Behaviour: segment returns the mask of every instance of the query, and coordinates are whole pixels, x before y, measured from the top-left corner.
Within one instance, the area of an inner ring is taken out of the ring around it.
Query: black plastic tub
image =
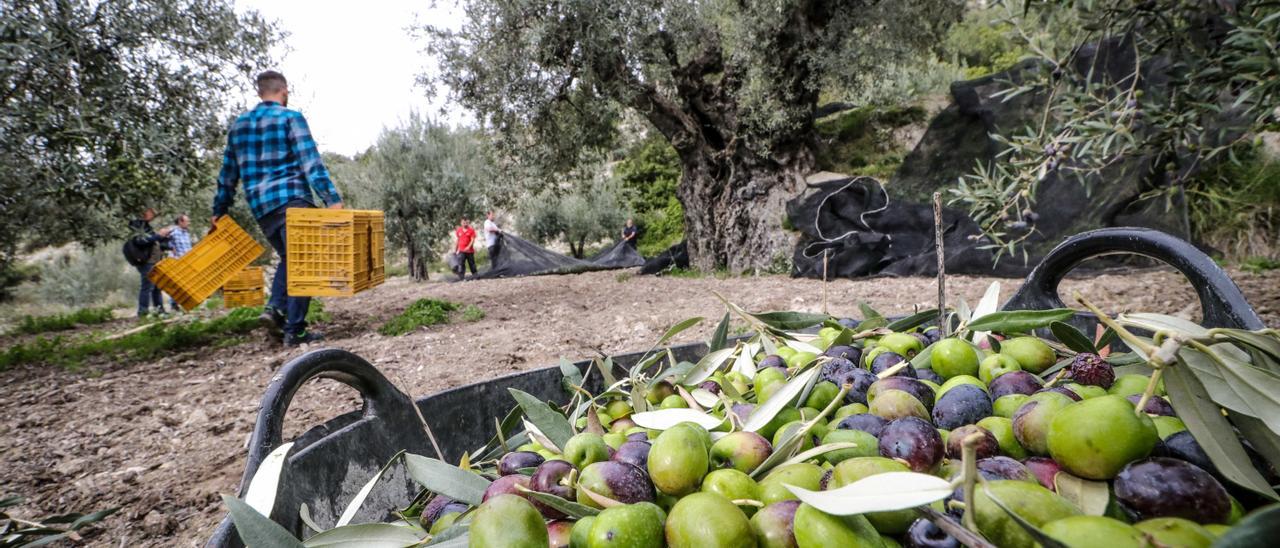
[[[282,424],[293,395],[305,382],[318,377],[336,379],[361,392],[364,409],[337,417],[298,436],[286,457],[270,517],[296,535],[302,534],[301,505],[306,504],[313,520],[323,528],[332,527],[355,494],[400,450],[433,457],[437,453],[418,416],[418,411],[431,430],[445,459],[456,463],[464,453],[482,446],[495,434],[495,417],[501,418],[516,404],[506,389],[517,388],[545,400],[568,401],[559,366],[533,370],[448,390],[414,400],[391,385],[381,373],[362,358],[345,351],[328,349],[310,352],[284,365],[268,386],[257,417],[239,494],[242,498],[264,458],[282,444]],[[1058,295],[1058,284],[1070,270],[1091,257],[1116,253],[1139,254],[1169,264],[1188,278],[1201,300],[1204,326],[1261,329],[1263,324],[1234,283],[1210,258],[1183,240],[1149,229],[1117,228],[1087,232],[1066,240],[1041,261],[1002,310],[1050,309],[1064,306]],[[391,512],[408,504],[419,490],[415,483],[402,473],[391,473],[378,482],[352,523],[386,520]],[[224,519],[206,545],[212,547],[243,547],[229,517]],[[677,359],[695,361],[706,352],[706,344],[696,343],[673,347]],[[616,369],[627,369],[643,356],[642,352],[612,356]],[[1071,322],[1091,334],[1096,321],[1091,314],[1079,313]],[[600,375],[591,375],[587,384],[591,391],[600,390]],[[590,361],[575,363],[583,371]]]

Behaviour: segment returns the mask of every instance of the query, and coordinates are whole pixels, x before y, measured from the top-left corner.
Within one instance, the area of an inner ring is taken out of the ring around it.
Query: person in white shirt
[[[494,211],[488,211],[483,226],[490,262],[491,271],[497,264],[497,258],[501,249],[501,237],[502,231],[494,220],[495,216]]]

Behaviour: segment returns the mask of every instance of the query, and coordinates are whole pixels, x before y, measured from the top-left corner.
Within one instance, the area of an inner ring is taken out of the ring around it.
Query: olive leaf
[[[1055,321],[1066,321],[1076,312],[1071,309],[1066,308],[1062,309],[1005,311],[993,312],[974,320],[966,326],[971,332],[1024,333],[1048,326]]]
[[[975,307],[969,320],[970,324],[978,323],[987,316],[996,312],[999,307],[1000,282],[994,281],[988,287],[983,296]],[[971,328],[972,337],[969,339],[976,343],[988,335],[990,330],[978,329]]]
[[[516,485],[517,489],[527,498],[532,498],[545,505],[561,512],[574,519],[580,519],[584,517],[597,515],[601,510],[574,502],[552,494],[535,491],[519,485]]]
[[[435,493],[446,496],[458,501],[477,506],[482,503],[485,490],[490,486],[490,481],[473,472],[465,470],[439,460],[414,454],[406,453],[403,458],[406,469],[411,477],[424,488]]]
[[[914,472],[889,472],[870,476],[837,489],[824,491],[813,491],[788,484],[783,485],[804,502],[828,514],[844,516],[874,512],[900,510],[928,504],[946,498],[954,492],[954,487],[947,481],[936,476]]]
[[[714,332],[712,337],[708,343],[708,351],[715,351],[725,347],[730,320],[730,313],[726,312]]]
[[[865,302],[861,302],[857,305],[863,316],[864,320],[882,320],[886,318],[878,311]],[[859,326],[860,329],[866,329]]]
[[[469,532],[470,522],[460,523],[455,522],[455,524],[435,535],[433,535],[431,541],[424,545],[436,548],[467,548],[469,545]]]
[[[698,384],[710,378],[714,372],[720,368],[741,346],[736,347],[724,348],[709,353],[705,355],[694,365],[690,367],[688,373],[679,381],[683,384]]]
[[[1234,392],[1254,410],[1250,415],[1263,420],[1273,432],[1280,434],[1280,376],[1266,370],[1254,367],[1235,358],[1222,351],[1224,345],[1216,345],[1208,349],[1215,360],[1223,377]]]
[[[896,332],[901,332],[910,330],[925,324],[929,321],[937,318],[938,310],[936,308],[921,311],[906,317],[899,319],[888,324],[887,328]]]
[[[1107,348],[1117,337],[1117,332],[1108,326],[1103,332],[1095,344],[1095,345],[1099,350]]]
[[[563,448],[567,442],[573,435],[572,427],[567,419],[544,402],[529,393],[513,388],[508,388],[509,392],[523,411],[526,418],[558,448]]]
[[[702,317],[692,317],[677,323],[670,328],[668,330],[654,345],[654,348],[657,348],[678,334],[699,323],[705,318]]]
[[[1275,336],[1270,336],[1261,332],[1255,332],[1238,329],[1211,329],[1210,333],[1217,337],[1224,337],[1257,349],[1265,353],[1275,360],[1280,360],[1280,339]]]
[[[1050,324],[1050,329],[1056,339],[1068,348],[1079,353],[1097,353],[1097,349],[1089,337],[1073,326],[1064,322],[1056,321]]]
[[[785,345],[799,352],[808,352],[817,355],[821,355],[824,351],[808,343],[797,340],[786,340]],[[804,363],[799,365],[805,365]]]
[[[1106,482],[1091,481],[1063,472],[1058,472],[1054,477],[1055,491],[1072,503],[1085,514],[1095,516],[1103,516],[1110,501],[1110,491]]]
[[[766,312],[762,313],[747,313],[752,317],[768,327],[785,331],[793,331],[808,328],[822,323],[832,316],[825,314],[799,312]]]
[[[1234,525],[1224,534],[1215,540],[1212,546],[1216,548],[1271,548],[1275,546],[1276,539],[1280,537],[1280,504],[1272,504],[1256,510]]]
[[[260,514],[269,516],[272,512],[283,471],[289,453],[295,442],[287,442],[272,450],[263,460],[254,474],[244,495],[244,502]]]
[[[987,498],[1005,513],[1043,548],[1069,548],[1067,545],[1051,537],[1046,534],[1036,526],[1014,512],[991,492],[986,483],[982,483],[982,487]]]
[[[560,358],[560,369],[563,377],[562,381],[567,392],[574,395],[575,391],[574,387],[582,387],[584,380],[583,374],[574,364],[563,358]]]
[[[748,418],[743,426],[743,430],[755,432],[767,425],[790,401],[798,396],[808,384],[811,379],[819,373],[819,369],[815,367],[796,375],[783,387],[774,393],[768,400],[757,406]]]
[[[405,451],[402,450],[395,455],[375,474],[370,479],[360,490],[348,505],[336,523],[335,527],[339,527],[349,524],[373,488],[392,466],[399,463]]]
[[[302,545],[308,548],[335,548],[340,547],[359,548],[401,548],[419,543],[421,539],[408,526],[389,523],[363,523],[365,524],[345,525],[321,532],[307,539]]]
[[[1136,327],[1152,332],[1164,331],[1184,333],[1193,337],[1209,337],[1209,330],[1194,322],[1185,319],[1163,314],[1147,313],[1128,313],[1117,316],[1116,320],[1120,325]]]
[[[706,413],[686,408],[670,408],[631,414],[630,418],[638,426],[658,430],[665,430],[684,422],[692,422],[699,425],[708,430],[714,429],[723,423],[726,419],[713,416]]]
[[[1273,500],[1278,500],[1275,492],[1261,475],[1257,472],[1230,424],[1222,414],[1220,406],[1212,400],[1201,383],[1191,371],[1184,356],[1180,353],[1177,365],[1165,368],[1163,376],[1169,400],[1178,416],[1224,477],[1236,484]]]
[[[754,360],[754,356],[757,350],[757,343],[748,342],[744,344],[738,353],[731,370],[740,373],[748,379],[754,379],[756,371],[756,365]]]
[[[305,548],[303,544],[283,527],[257,511],[240,499],[226,495],[221,496],[228,509],[237,532],[246,546],[266,546],[290,548]]]

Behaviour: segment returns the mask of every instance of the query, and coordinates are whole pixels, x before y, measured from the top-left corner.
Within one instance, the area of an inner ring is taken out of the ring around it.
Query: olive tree
[[[237,13],[231,0],[0,0],[0,271],[6,270],[23,245],[56,244],[74,240],[93,245],[123,235],[126,219],[144,205],[156,205],[197,187],[211,185],[233,92],[250,84],[249,74],[270,66],[269,48],[280,33],[253,11]]]
[[[1045,70],[1029,72],[1024,80],[1007,84],[1003,97],[1034,93],[1047,98],[1033,125],[1003,136],[993,135],[1003,150],[995,162],[980,166],[955,189],[955,201],[965,204],[1002,253],[1016,253],[1034,232],[1033,217],[1022,213],[1033,209],[1041,183],[1052,178],[1068,178],[1099,187],[1093,192],[1106,192],[1105,183],[1118,177],[1141,177],[1151,196],[1183,195],[1204,167],[1230,159],[1242,144],[1252,143],[1263,132],[1280,130],[1280,64],[1277,60],[1276,37],[1280,35],[1280,2],[1241,0],[1158,0],[1111,2],[1058,0],[1031,3],[1009,14],[1006,20]],[[1073,42],[1046,45],[1031,39],[1049,18],[1074,18],[1081,31]],[[1103,44],[1118,52],[1110,62],[1123,68],[1112,72],[1098,62],[1079,63]]]
[[[584,258],[586,244],[614,236],[619,237],[627,215],[624,204],[625,200],[617,182],[595,169],[585,168],[577,171],[583,179],[567,186],[567,189],[547,189],[525,202],[519,211],[519,227],[526,236],[542,244],[560,240],[569,246],[571,255],[576,258]]]
[[[727,267],[737,271],[768,266],[776,255],[790,255],[792,242],[782,225],[785,202],[803,189],[803,179],[814,167],[812,123],[824,90],[855,91],[875,85],[886,68],[901,64],[937,38],[962,10],[963,2],[944,0],[889,1],[787,0],[561,0],[462,0],[467,22],[458,30],[427,26],[422,29],[428,52],[440,57],[440,71],[423,76],[430,85],[447,88],[453,99],[475,112],[482,122],[499,133],[506,148],[536,160],[550,170],[564,170],[576,163],[584,149],[607,147],[614,142],[616,122],[627,111],[641,116],[674,147],[681,161],[680,199],[684,206],[687,241],[692,263],[700,269]]]
[[[491,184],[493,170],[486,154],[483,137],[477,131],[462,129],[456,130],[414,114],[403,127],[384,131],[366,159],[371,170],[370,178],[380,184],[388,241],[406,251],[410,275],[417,280],[427,279],[429,262],[443,251],[440,243],[449,241],[451,229],[463,215],[475,216],[483,206]]]

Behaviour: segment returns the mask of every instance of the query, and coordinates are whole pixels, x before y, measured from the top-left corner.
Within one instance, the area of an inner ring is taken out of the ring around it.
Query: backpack
[[[122,253],[129,264],[135,267],[139,267],[145,265],[149,259],[152,253],[151,246],[155,244],[145,244],[138,242],[142,237],[134,237],[126,240],[122,247]]]

